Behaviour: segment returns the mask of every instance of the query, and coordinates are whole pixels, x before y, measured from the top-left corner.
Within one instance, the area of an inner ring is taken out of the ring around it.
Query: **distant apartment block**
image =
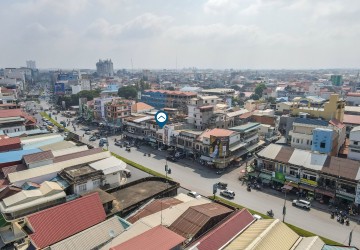
[[[113,62],[111,60],[107,59],[108,60],[99,60],[96,64],[96,70],[99,76],[106,76],[104,77],[112,76],[114,75]]]
[[[32,69],[32,70],[36,69],[36,62],[33,60],[30,60],[26,61],[26,67]]]

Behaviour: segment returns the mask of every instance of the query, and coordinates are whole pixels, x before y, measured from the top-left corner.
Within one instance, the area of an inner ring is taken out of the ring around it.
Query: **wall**
[[[27,130],[25,128],[25,126],[14,126],[12,127],[2,127],[0,130],[2,130],[5,134],[10,133],[22,131],[23,131]]]
[[[351,133],[350,131],[349,141],[350,139],[349,149],[349,153],[347,158],[356,160],[360,160],[360,131],[352,131]]]
[[[120,185],[121,177],[121,172],[117,172],[117,173],[105,175],[104,185],[105,184],[109,184],[111,185],[116,184]]]
[[[100,180],[101,179],[97,179],[91,180],[93,179],[88,179],[90,180],[86,180],[88,181],[80,184],[74,184],[73,189],[74,193],[77,194],[81,194],[92,190],[100,186],[101,185],[101,181],[100,181],[100,185],[94,185],[94,180]],[[84,184],[86,184],[86,190],[82,191],[81,191],[79,187]]]
[[[318,151],[318,152],[327,154],[331,152],[332,148],[333,131],[329,129],[325,129],[317,128],[313,130],[313,143],[311,147],[311,150],[314,151]]]

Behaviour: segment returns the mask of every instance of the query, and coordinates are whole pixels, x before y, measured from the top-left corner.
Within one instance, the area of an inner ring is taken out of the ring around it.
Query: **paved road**
[[[216,175],[215,171],[204,166],[186,160],[180,160],[180,162],[168,162],[168,166],[172,169],[171,177],[185,188],[195,191],[203,195],[212,195],[212,185],[220,181],[228,183],[228,188],[236,192],[236,196],[234,202],[263,213],[272,208],[276,218],[282,219],[282,210],[284,199],[263,192],[254,190],[248,192],[238,179],[239,173],[237,168],[220,176]],[[307,211],[291,206],[291,202],[287,200],[287,210],[286,221],[297,226],[341,243],[347,244],[350,231],[354,229],[352,240],[353,245],[360,246],[360,226],[353,222],[348,226],[342,225],[331,219],[329,214],[315,209]],[[164,156],[167,152],[161,152],[147,147],[143,147],[139,149],[132,148],[130,153],[126,152],[124,148],[120,148],[114,145],[114,137],[109,137],[109,150],[158,172],[164,173],[164,167],[166,163]],[[134,179],[142,177],[141,171],[132,168]],[[151,153],[151,157],[142,155],[144,152]],[[98,140],[91,143],[97,147]],[[89,136],[85,135],[82,139],[88,140]],[[58,115],[58,121],[64,119]],[[67,128],[72,130],[72,126]]]

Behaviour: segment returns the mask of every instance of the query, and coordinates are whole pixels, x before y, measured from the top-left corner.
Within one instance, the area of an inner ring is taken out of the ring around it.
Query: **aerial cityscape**
[[[360,250],[360,46],[360,2],[333,0],[280,0],[126,1],[102,0],[56,1],[52,0],[10,1],[0,1],[1,38],[0,75],[0,249],[113,250],[241,250]]]

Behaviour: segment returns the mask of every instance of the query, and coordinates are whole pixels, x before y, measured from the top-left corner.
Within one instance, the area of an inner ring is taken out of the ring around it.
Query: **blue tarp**
[[[20,161],[24,155],[25,155],[41,152],[43,151],[37,148],[32,148],[34,149],[19,150],[6,152],[0,153],[0,163],[2,163]]]

